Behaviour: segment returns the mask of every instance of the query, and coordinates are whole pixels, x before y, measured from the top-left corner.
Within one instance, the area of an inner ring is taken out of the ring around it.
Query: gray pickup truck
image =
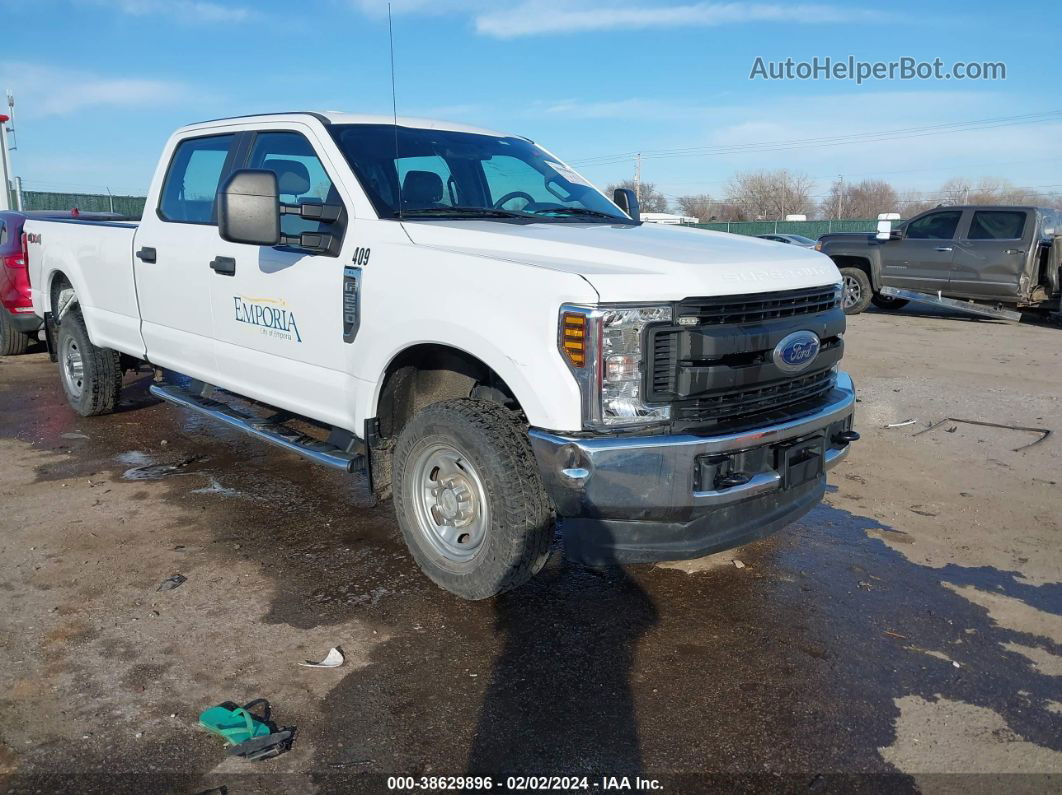
[[[940,206],[895,225],[879,223],[879,233],[824,235],[816,246],[836,263],[844,279],[844,309],[847,314],[860,314],[871,302],[880,308],[897,309],[908,301],[885,293],[926,294],[988,305],[1041,310],[1058,308],[1060,297],[1060,267],[1062,256],[1062,213],[1054,209],[1014,206]]]

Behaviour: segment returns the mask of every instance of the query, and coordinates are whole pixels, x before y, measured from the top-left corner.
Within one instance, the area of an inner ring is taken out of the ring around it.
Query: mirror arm
[[[295,215],[308,220],[315,220],[325,223],[334,223],[340,219],[343,209],[341,205],[312,204],[280,204],[280,211],[281,215]]]

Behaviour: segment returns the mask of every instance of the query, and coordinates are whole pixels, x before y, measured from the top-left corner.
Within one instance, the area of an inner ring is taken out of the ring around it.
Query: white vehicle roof
[[[244,116],[214,119],[190,124],[181,128],[180,132],[208,127],[224,126],[226,123],[273,122],[288,120],[295,116],[307,116],[337,124],[395,124],[395,119],[392,115],[347,113],[338,111],[299,111],[265,114],[255,114]],[[500,137],[511,137],[507,134],[493,130],[454,122],[414,117],[399,116],[397,120],[399,126],[404,127],[462,132]]]

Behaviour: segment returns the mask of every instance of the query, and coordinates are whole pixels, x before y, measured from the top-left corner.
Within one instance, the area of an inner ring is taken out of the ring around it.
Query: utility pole
[[[844,175],[838,175],[838,187],[836,208],[836,218],[840,221],[843,206],[844,184]]]
[[[635,189],[636,197],[640,206],[641,200],[640,192],[641,178],[641,154],[640,152],[636,154],[635,175]]]
[[[12,180],[10,171],[8,135],[12,136],[10,150],[16,149],[13,124],[9,128],[8,123],[13,119],[14,98],[12,92],[7,90],[7,102],[9,114],[0,114],[0,172],[0,183],[3,187],[0,191],[0,210],[7,210],[11,209]],[[21,200],[19,199],[17,208],[21,209]]]
[[[15,189],[16,209],[21,212],[24,208],[22,180],[21,176],[16,176],[14,180],[15,184]]]
[[[11,210],[11,186],[8,154],[7,137],[9,116],[0,113],[0,184],[2,188],[0,192],[0,210]]]

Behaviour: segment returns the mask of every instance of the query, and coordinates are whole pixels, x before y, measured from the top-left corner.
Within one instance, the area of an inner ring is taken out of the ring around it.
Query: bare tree
[[[655,184],[643,181],[638,189],[640,211],[645,212],[657,212],[662,213],[668,211],[668,202],[666,197],[656,189]],[[616,188],[624,188],[636,191],[636,185],[634,179],[627,179],[615,184],[609,184],[606,189],[606,194],[611,198]]]
[[[820,204],[820,215],[824,218],[836,218],[857,219],[876,218],[879,213],[898,212],[898,195],[890,184],[882,180],[867,179],[855,184],[846,184],[839,180],[831,186],[830,194]]]
[[[720,204],[711,198],[710,194],[697,194],[677,197],[676,204],[684,215],[697,218],[700,222],[707,222],[718,216]]]
[[[793,173],[785,169],[769,172],[741,172],[733,176],[727,186],[727,202],[742,207],[748,217],[758,220],[782,220],[789,214],[812,214],[817,207],[810,194],[814,182],[806,175]]]
[[[904,191],[897,196],[897,211],[903,218],[909,218],[933,207],[939,204],[939,200],[931,197],[927,197],[922,191],[912,189]]]

